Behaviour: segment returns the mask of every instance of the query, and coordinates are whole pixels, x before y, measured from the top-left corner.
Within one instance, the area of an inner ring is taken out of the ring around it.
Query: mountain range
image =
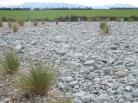
[[[75,4],[61,3],[55,3],[51,2],[47,3],[31,2],[27,3],[26,3],[19,5],[11,5],[6,7],[16,8],[20,7],[21,8],[61,8],[65,7],[70,8],[81,8],[90,7],[90,6]],[[137,7],[129,4],[114,4],[112,5],[104,5],[92,6],[92,8],[102,9],[115,8],[119,8],[117,7],[122,8],[133,8]]]

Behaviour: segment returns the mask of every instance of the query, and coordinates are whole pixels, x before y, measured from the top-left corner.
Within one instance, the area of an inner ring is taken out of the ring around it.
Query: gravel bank
[[[0,50],[3,50],[3,47],[14,47],[17,51],[22,57],[22,68],[26,67],[29,64],[27,64],[30,60],[35,62],[40,61],[58,65],[59,75],[58,79],[57,86],[60,90],[65,92],[73,97],[74,103],[138,103],[138,22],[109,22],[110,32],[111,35],[107,36],[101,34],[103,34],[100,30],[99,26],[99,22],[84,22],[60,23],[57,25],[54,23],[46,23],[45,25],[39,24],[39,26],[35,27],[29,22],[27,22],[24,27],[20,28],[18,32],[14,33],[6,27],[0,28]]]

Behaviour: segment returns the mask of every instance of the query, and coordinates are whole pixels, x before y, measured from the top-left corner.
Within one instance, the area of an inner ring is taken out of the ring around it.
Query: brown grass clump
[[[13,30],[13,32],[17,32],[19,28],[20,27],[16,24],[13,24],[12,28]]]
[[[37,65],[33,65],[30,71],[28,72],[30,73],[26,73],[22,74],[17,78],[16,83],[17,88],[18,88],[22,91],[27,94],[34,94],[44,96],[44,95],[48,95],[48,92],[50,88],[51,87],[54,80],[54,76],[55,76],[53,72],[51,70],[49,66],[43,66],[43,64],[39,64]]]

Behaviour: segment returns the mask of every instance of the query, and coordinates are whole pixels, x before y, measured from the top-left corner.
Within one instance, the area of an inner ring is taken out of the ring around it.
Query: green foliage
[[[12,22],[8,22],[8,27],[11,28],[12,28],[13,25]]]
[[[11,50],[6,50],[4,53],[4,60],[2,62],[2,67],[4,70],[5,71],[9,74],[13,74],[14,73],[19,69],[20,63],[19,59],[16,53],[13,49],[9,49]]]
[[[129,17],[133,16],[138,17],[138,10],[43,10],[45,11],[30,10],[26,11],[22,10],[12,10],[14,11],[8,10],[1,10],[0,13],[0,18],[1,18],[5,16],[8,20],[16,20],[14,19],[19,20],[43,20],[47,18],[52,20],[56,18],[59,18],[61,15],[62,17],[74,15],[75,16],[79,16],[94,17],[102,16],[115,17]],[[4,20],[5,21],[6,21],[5,18],[3,18]]]
[[[107,26],[107,25],[106,21],[102,21],[101,23],[100,21],[100,28],[103,29]]]
[[[13,30],[13,32],[17,32],[19,28],[17,24],[13,24],[12,28]]]
[[[100,26],[101,30],[105,33],[109,33],[109,27],[106,21],[102,21],[100,24]]]
[[[43,96],[43,95],[47,95],[47,94],[49,90],[52,85],[54,78],[55,75],[54,74],[51,70],[51,67],[47,66],[43,66],[43,64],[36,64],[38,65],[33,65],[29,73],[23,74],[22,74],[17,78],[16,83],[17,88],[20,88],[20,90],[27,94],[35,94]]]

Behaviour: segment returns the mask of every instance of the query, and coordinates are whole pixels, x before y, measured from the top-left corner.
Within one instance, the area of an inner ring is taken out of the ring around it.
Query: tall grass
[[[20,88],[20,90],[27,94],[35,94],[43,96],[43,95],[47,95],[49,90],[52,85],[54,78],[54,73],[51,71],[49,66],[45,66],[42,64],[36,64],[38,65],[33,65],[30,71],[28,72],[30,73],[22,74],[17,78],[16,83],[17,88]]]
[[[17,24],[13,24],[12,28],[13,30],[13,32],[17,32],[19,28]]]
[[[2,62],[2,67],[5,72],[9,74],[12,74],[16,72],[19,68],[20,62],[18,57],[16,53],[13,49],[9,49],[11,50],[6,50],[4,53],[4,60]]]

